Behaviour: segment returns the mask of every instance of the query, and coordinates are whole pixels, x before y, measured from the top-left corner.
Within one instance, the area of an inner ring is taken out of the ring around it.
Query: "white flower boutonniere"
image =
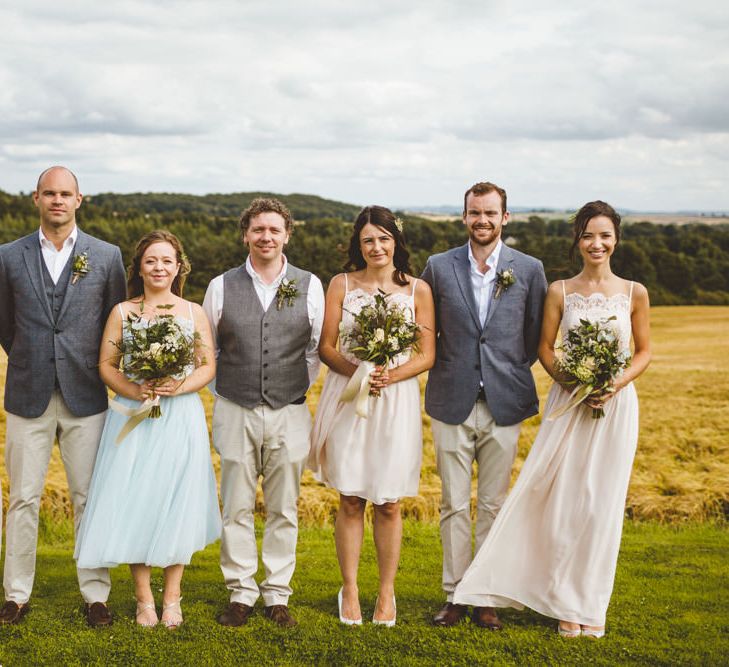
[[[300,295],[296,283],[296,279],[288,280],[283,278],[276,292],[276,305],[278,310],[281,310],[285,304],[288,306],[292,306],[295,299]]]
[[[87,253],[82,253],[74,256],[72,268],[73,270],[71,284],[75,285],[80,278],[85,277],[89,273],[90,269]]]
[[[496,290],[494,296],[495,300],[499,298],[503,292],[516,282],[516,280],[513,269],[509,268],[504,270],[497,272],[496,281]]]

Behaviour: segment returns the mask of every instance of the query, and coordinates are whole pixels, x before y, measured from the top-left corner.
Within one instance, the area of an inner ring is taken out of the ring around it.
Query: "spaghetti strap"
[[[348,288],[348,279],[347,274],[348,273],[344,272],[345,288],[345,294],[349,291]]]
[[[563,298],[563,309],[564,309],[566,302],[566,294],[565,281],[564,278],[561,282],[562,286]]]
[[[629,301],[632,305],[632,296],[634,284],[635,284],[634,281],[631,281],[630,284],[629,297]]]
[[[413,280],[413,286],[411,294],[412,297],[414,298],[415,295],[416,285],[418,281],[418,277]]]
[[[124,312],[122,307],[122,303],[120,302],[117,307],[118,307],[119,311],[122,321],[124,320]]]
[[[192,307],[192,302],[188,301],[189,311],[190,320],[193,321],[194,321],[194,319]]]

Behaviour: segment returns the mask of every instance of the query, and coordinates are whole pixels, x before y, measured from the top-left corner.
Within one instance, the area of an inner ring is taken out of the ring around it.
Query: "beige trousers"
[[[277,410],[263,404],[249,410],[221,397],[216,397],[213,416],[213,443],[221,458],[221,495],[223,503],[223,522],[220,561],[226,585],[231,592],[230,601],[253,606],[260,594],[266,606],[286,604],[292,592],[290,581],[295,568],[298,527],[297,501],[299,496],[300,480],[308,453],[311,419],[307,404],[286,406]],[[261,475],[266,517],[262,549],[265,578],[259,586],[255,580],[258,564],[257,546],[254,528],[254,513],[257,482]]]
[[[68,482],[74,513],[74,531],[77,532],[83,513],[106,413],[77,418],[69,411],[59,391],[55,391],[45,412],[38,418],[24,418],[8,413],[7,420],[5,459],[10,488],[9,505],[6,522],[6,550],[3,585],[6,599],[21,604],[29,600],[34,583],[40,500],[54,443],[57,437]],[[107,600],[110,588],[110,577],[107,569],[89,569],[77,568],[77,574],[82,596],[87,603]]]
[[[475,550],[479,549],[507,495],[512,467],[516,454],[521,424],[503,427],[496,424],[486,402],[479,399],[475,404],[468,418],[461,425],[451,425],[432,419],[432,430],[435,444],[437,469],[443,484],[440,511],[440,527],[443,555],[442,585],[449,602],[457,585],[463,576],[472,559],[471,492],[472,469],[474,460],[477,464],[477,515],[475,535]]]

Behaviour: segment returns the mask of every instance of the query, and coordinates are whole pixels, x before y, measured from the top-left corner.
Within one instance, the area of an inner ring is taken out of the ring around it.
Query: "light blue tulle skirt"
[[[116,437],[128,418],[110,409],[107,414],[86,505],[77,537],[75,555],[79,568],[112,567],[122,563],[140,563],[162,567],[177,564],[189,564],[192,554],[218,539],[222,530],[215,477],[211,460],[208,434],[202,402],[196,393],[161,399],[162,417],[155,419],[145,419],[119,445],[115,444]],[[117,396],[114,400],[127,407],[139,407],[139,402]]]

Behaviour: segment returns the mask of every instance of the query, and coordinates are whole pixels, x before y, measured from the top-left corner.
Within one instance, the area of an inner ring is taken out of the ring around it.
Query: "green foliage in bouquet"
[[[159,380],[169,377],[180,380],[184,379],[187,368],[194,365],[197,345],[200,337],[198,332],[189,333],[184,330],[172,314],[160,314],[146,321],[140,314],[130,312],[125,319],[121,341],[114,343],[121,353],[121,370],[133,381]],[[150,417],[160,417],[159,406]],[[173,305],[158,306],[159,309],[172,309]],[[145,307],[142,303],[140,311]]]
[[[600,394],[610,387],[615,377],[629,366],[631,358],[629,351],[621,349],[621,343],[616,330],[609,322],[616,319],[615,315],[592,322],[581,318],[579,324],[569,329],[558,349],[559,353],[556,360],[556,368],[570,379],[563,383],[576,386],[572,399],[563,409],[551,415],[554,419],[594,394]],[[605,416],[602,408],[593,408],[593,419]]]
[[[374,303],[365,305],[358,313],[353,314],[354,322],[350,329],[340,325],[340,337],[347,342],[349,351],[361,360],[371,362],[378,366],[387,366],[393,358],[409,350],[417,352],[420,329],[410,309],[388,301],[389,295],[380,289],[374,296]]]

